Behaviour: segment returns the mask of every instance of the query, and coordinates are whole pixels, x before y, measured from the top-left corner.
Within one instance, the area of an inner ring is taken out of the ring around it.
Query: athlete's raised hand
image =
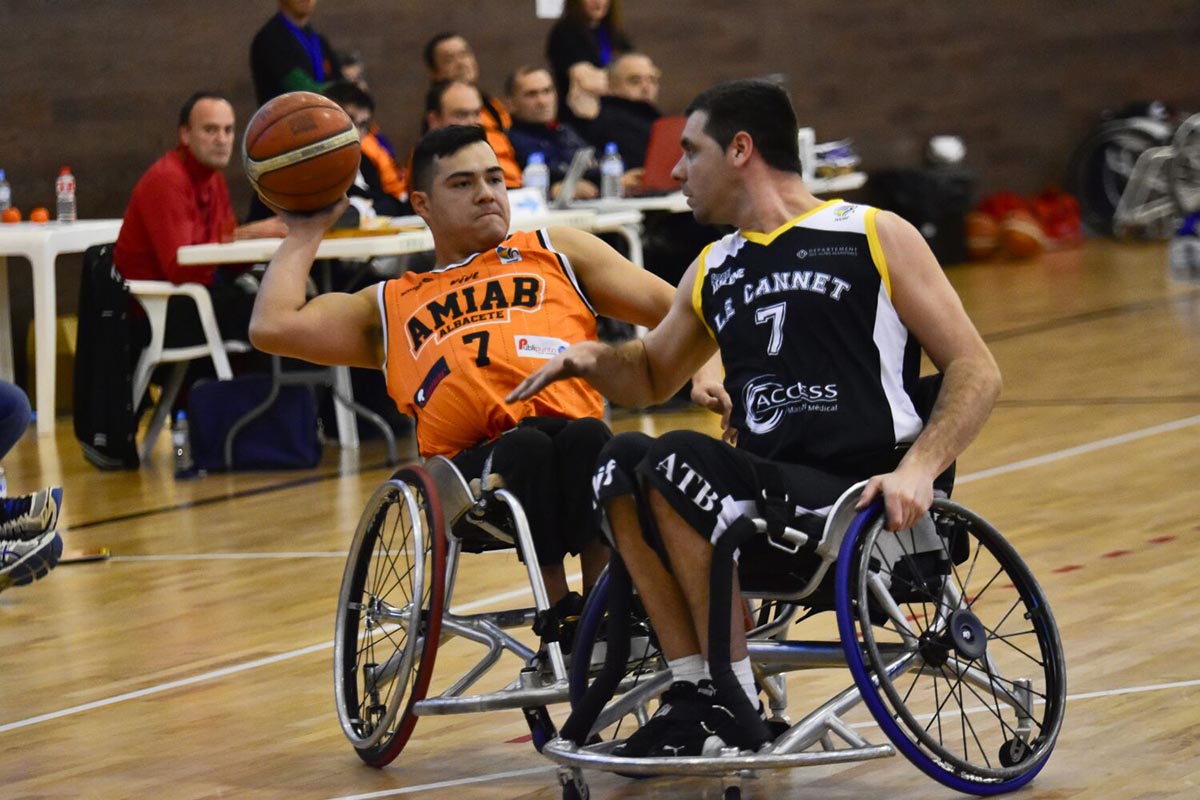
[[[553,382],[576,377],[586,377],[594,372],[596,364],[601,353],[608,349],[607,345],[593,340],[572,345],[529,376],[508,394],[505,400],[510,403],[528,399]]]

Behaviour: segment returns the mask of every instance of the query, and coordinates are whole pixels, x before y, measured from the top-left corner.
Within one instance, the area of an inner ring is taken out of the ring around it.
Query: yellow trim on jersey
[[[877,233],[876,222],[877,208],[870,208],[865,214],[865,227],[872,259],[880,275],[889,299],[892,295],[892,289],[890,279],[890,273],[886,257]]]
[[[692,289],[692,307],[712,339],[716,342],[716,336],[706,320],[702,310],[702,288],[707,272],[707,255],[715,242],[704,247],[697,259],[697,274]]]
[[[751,242],[762,245],[770,245],[774,239],[803,220],[819,212],[832,204],[845,202],[841,199],[832,199],[790,220],[768,234],[754,231],[740,231],[742,236]]]

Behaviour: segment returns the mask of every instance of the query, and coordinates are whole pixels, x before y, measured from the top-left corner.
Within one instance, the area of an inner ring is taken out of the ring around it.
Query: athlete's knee
[[[648,449],[653,443],[653,439],[641,432],[629,432],[615,435],[602,447],[597,458],[596,467],[592,483],[593,493],[598,504],[602,505],[610,498],[617,496],[636,494],[638,486],[636,474],[637,467],[644,458]]]
[[[602,420],[588,417],[571,420],[555,438],[555,443],[560,451],[594,459],[601,450],[613,437],[612,432]]]

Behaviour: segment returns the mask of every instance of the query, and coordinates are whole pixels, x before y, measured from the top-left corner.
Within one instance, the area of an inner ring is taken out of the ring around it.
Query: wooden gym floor
[[[62,482],[66,497],[61,528],[68,550],[112,549],[109,562],[63,565],[40,583],[0,594],[0,796],[7,798],[558,798],[553,769],[526,742],[519,712],[423,719],[406,751],[385,771],[362,766],[340,731],[333,705],[331,643],[343,555],[368,494],[388,473],[377,443],[347,456],[330,446],[321,468],[304,473],[242,474],[175,483],[165,440],[151,463],[137,473],[101,473],[84,463],[65,419],[52,439],[27,435],[4,461],[12,494]],[[960,458],[958,499],[986,516],[1015,543],[1044,586],[1060,624],[1067,656],[1070,702],[1058,749],[1023,798],[1188,798],[1200,796],[1200,601],[1194,587],[1200,548],[1200,286],[1168,283],[1163,246],[1090,242],[1082,249],[1026,262],[954,267],[948,271],[1004,371],[1005,391],[982,437]],[[954,796],[900,758],[764,775],[742,784],[746,798],[940,798]],[[456,602],[480,608],[527,604],[513,593],[527,585],[511,553],[465,557]],[[634,780],[589,773],[596,798],[716,798],[719,780]],[[794,709],[803,715],[850,681],[843,673],[791,679]],[[715,429],[712,419],[697,411],[620,418],[618,427]],[[516,661],[502,661],[497,680],[515,677]],[[454,665],[443,650],[436,673]]]

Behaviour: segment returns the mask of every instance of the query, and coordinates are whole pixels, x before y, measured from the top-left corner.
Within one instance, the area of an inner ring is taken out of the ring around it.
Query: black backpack
[[[74,430],[87,460],[102,470],[137,469],[140,463],[136,445],[137,420],[132,401],[132,372],[134,361],[131,351],[130,295],[124,280],[113,266],[112,244],[89,247],[84,256],[78,310],[78,337],[74,373]]]

